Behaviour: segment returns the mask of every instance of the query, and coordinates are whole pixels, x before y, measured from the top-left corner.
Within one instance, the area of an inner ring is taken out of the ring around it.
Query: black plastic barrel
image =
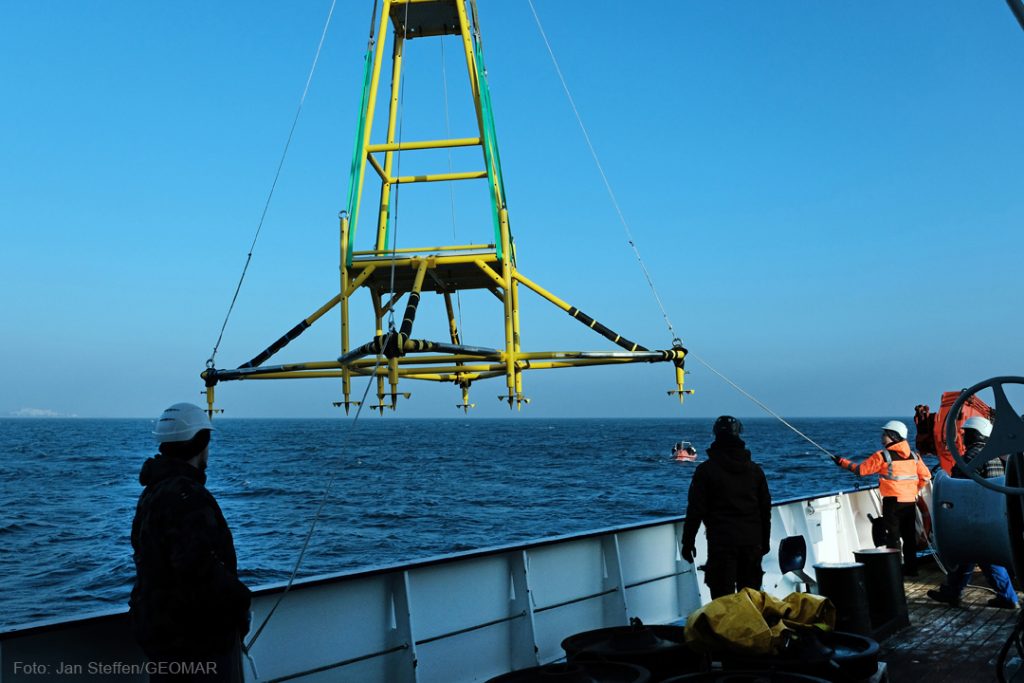
[[[864,565],[869,611],[873,637],[882,641],[897,630],[910,625],[901,566],[901,553],[898,549],[884,548],[870,548],[854,552],[857,561]]]
[[[652,683],[656,683],[669,677],[700,670],[702,658],[691,651],[685,642],[685,628],[681,626],[655,625],[645,625],[638,619],[634,619],[630,626],[612,627],[578,633],[563,640],[561,645],[569,661],[612,661],[629,663],[643,667],[650,672]]]
[[[662,683],[827,683],[824,679],[792,673],[767,670],[768,671],[718,671],[692,674],[671,678]]]
[[[489,679],[486,683],[649,683],[650,675],[645,669],[631,664],[608,662],[575,662],[562,664],[551,664],[512,672]]]
[[[835,606],[837,615],[836,630],[870,636],[873,632],[870,617],[864,564],[857,562],[851,563],[819,563],[814,565],[819,594],[830,599]]]

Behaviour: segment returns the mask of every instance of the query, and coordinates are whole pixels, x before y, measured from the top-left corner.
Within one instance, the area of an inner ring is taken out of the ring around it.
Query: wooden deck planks
[[[922,681],[929,683],[954,683],[995,680],[995,659],[1001,646],[1012,630],[1018,615],[1016,610],[990,608],[985,603],[994,593],[970,587],[962,593],[960,607],[950,607],[927,597],[927,590],[937,587],[943,581],[943,575],[935,565],[923,564],[919,577],[908,579],[905,584],[911,626],[895,634],[881,644],[882,650],[880,659],[888,663],[890,679],[895,683]],[[977,572],[972,582],[984,585],[984,578]]]

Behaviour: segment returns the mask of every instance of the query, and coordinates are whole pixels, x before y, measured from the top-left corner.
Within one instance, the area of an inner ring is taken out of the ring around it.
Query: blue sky
[[[1024,194],[1021,190],[1024,35],[1003,2],[671,3],[641,14],[628,3],[536,0],[537,9],[669,314],[687,346],[784,415],[910,415],[916,402],[937,403],[939,394],[997,374],[1020,374]],[[0,159],[0,315],[3,321],[0,417],[28,409],[81,416],[151,416],[176,400],[201,400],[198,373],[216,340],[304,84],[329,3],[73,3],[13,1],[0,9]],[[572,116],[525,0],[479,0],[489,73],[520,270],[607,325],[653,348],[671,341]],[[337,213],[344,201],[371,2],[340,2],[241,296],[217,358],[222,367],[245,361],[332,296],[337,287]],[[758,409],[693,361],[688,385],[698,391],[682,410],[665,395],[673,375],[664,365],[526,374],[527,416],[664,416],[757,415]],[[447,186],[411,187],[400,202],[399,247],[489,238],[483,184],[458,186],[454,227]],[[223,384],[218,401],[230,416],[336,416],[337,382],[311,381]],[[408,45],[404,134],[409,140],[444,134],[440,42],[422,39]],[[523,296],[524,349],[604,349],[608,344],[547,304]],[[452,134],[471,135],[464,67],[453,38],[444,43]],[[477,293],[462,299],[465,341],[493,345],[500,332],[500,309]],[[338,355],[337,314],[331,314],[278,357],[282,360],[328,359]],[[455,417],[455,389],[415,383],[400,417]],[[476,416],[507,415],[495,397],[505,387],[492,381],[473,386]],[[416,322],[423,337],[443,335],[442,309],[431,299]],[[427,154],[402,161],[409,171],[447,171],[447,156]],[[478,159],[457,153],[454,166],[473,171]]]

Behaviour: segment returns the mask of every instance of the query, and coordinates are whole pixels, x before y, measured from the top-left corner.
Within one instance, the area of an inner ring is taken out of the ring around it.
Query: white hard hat
[[[157,421],[155,428],[152,433],[159,443],[174,442],[183,442],[191,439],[199,432],[203,430],[215,430],[206,412],[198,406],[188,403],[177,403],[166,409]]]
[[[985,418],[978,416],[973,416],[966,420],[963,425],[963,429],[972,429],[978,432],[986,438],[990,436],[992,431],[992,425],[990,421]]]
[[[882,428],[885,431],[891,431],[897,433],[902,439],[906,439],[908,434],[908,428],[902,421],[891,420],[885,424]]]

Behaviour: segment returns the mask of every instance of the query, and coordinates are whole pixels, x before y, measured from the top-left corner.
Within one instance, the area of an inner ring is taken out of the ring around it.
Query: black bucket
[[[685,629],[681,626],[645,625],[638,619],[633,618],[630,626],[605,628],[579,633],[564,639],[561,644],[569,661],[612,661],[629,663],[643,667],[650,672],[652,682],[656,683],[669,677],[700,670],[703,658],[691,651],[685,642]]]
[[[824,679],[792,673],[767,670],[768,671],[718,671],[692,674],[671,678],[662,683],[827,683]]]
[[[877,672],[880,647],[877,642],[870,638],[853,633],[837,632],[823,632],[794,639],[789,650],[775,657],[746,657],[727,654],[714,659],[721,659],[723,668],[730,670],[772,670],[803,675],[841,683],[856,680],[868,679]]]
[[[512,672],[489,679],[486,683],[649,683],[650,678],[649,672],[641,667],[629,664],[612,662],[574,662],[562,664],[551,664]]]
[[[819,594],[830,599],[836,608],[836,627],[838,631],[850,632],[868,636],[873,634],[869,610],[868,595],[864,565],[858,561],[851,563],[820,563],[814,565]]]

